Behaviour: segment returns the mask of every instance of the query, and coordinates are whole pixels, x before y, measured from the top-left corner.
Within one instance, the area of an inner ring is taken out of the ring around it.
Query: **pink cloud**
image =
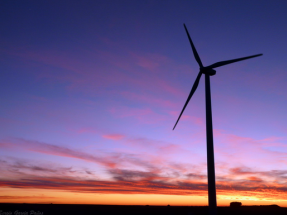
[[[160,147],[160,149],[167,153],[170,153],[175,151],[180,148],[180,146],[175,144],[169,144],[167,145],[163,145],[165,146]]]
[[[101,136],[107,139],[115,140],[119,140],[125,137],[124,135],[118,134],[110,134],[106,135],[103,135]]]
[[[38,78],[48,80],[53,82],[57,81],[70,83],[66,88],[72,90],[93,91],[95,94],[95,86],[106,86],[110,84],[132,82],[134,80],[124,73],[116,71],[108,66],[113,64],[116,62],[129,62],[125,59],[121,59],[122,57],[111,53],[108,57],[106,53],[99,50],[94,50],[93,52],[85,50],[74,50],[81,53],[81,57],[75,55],[74,52],[68,52],[60,50],[53,51],[49,50],[38,50],[31,47],[26,47],[21,49],[17,48],[6,50],[7,54],[18,57],[31,67],[35,66],[35,62],[64,69],[60,72],[55,73],[51,70],[47,70],[47,68],[43,67],[44,72],[33,74]],[[104,71],[109,70],[108,74]],[[120,68],[120,65],[115,65],[119,68]],[[112,64],[108,61],[114,62]]]
[[[259,89],[260,91],[264,91],[268,92],[269,95],[270,93],[271,92],[283,96],[286,98],[286,94],[284,93],[287,89],[285,84],[287,80],[286,79],[285,70],[284,70],[277,68],[273,68],[273,72],[266,75],[257,75],[261,72],[256,72],[248,73],[248,78],[242,77],[242,81],[243,81],[249,85]]]
[[[22,178],[28,178],[32,176],[51,177],[70,177],[89,178],[94,177],[92,178],[98,177],[94,173],[95,171],[90,170],[85,167],[84,168],[74,167],[69,166],[64,168],[62,164],[57,164],[53,162],[49,162],[47,163],[40,160],[36,160],[21,159],[13,157],[5,157],[0,159],[1,167],[0,166],[2,179],[3,178],[17,179]]]
[[[153,71],[160,66],[164,64],[167,64],[168,60],[169,59],[165,56],[157,54],[152,54],[140,55],[133,52],[130,52],[131,56],[136,59],[136,64],[146,69]]]
[[[255,148],[263,150],[263,147],[270,146],[277,146],[286,147],[284,143],[278,141],[283,141],[286,139],[282,137],[274,137],[276,136],[267,137],[263,139],[255,139],[251,137],[243,137],[238,135],[225,133],[224,130],[216,129],[214,129],[213,132],[214,136],[219,139],[220,139],[221,142],[225,142],[226,143],[230,146],[236,147],[237,146],[241,146],[245,144],[248,144],[248,146],[254,149]]]
[[[152,156],[146,156],[131,154],[117,153],[113,153],[102,156],[94,155],[60,146],[35,141],[19,140],[19,139],[9,143],[15,147],[47,154],[80,159],[101,164],[105,167],[108,173],[113,180],[82,180],[69,177],[66,174],[73,170],[70,168],[52,168],[51,166],[25,163],[15,163],[10,167],[20,170],[31,171],[31,175],[25,174],[25,178],[4,180],[0,180],[0,186],[5,187],[52,189],[67,190],[79,192],[119,193],[145,193],[189,195],[196,192],[206,195],[206,179],[206,175],[201,173],[196,167],[191,167],[181,163],[176,163],[172,164],[168,160],[164,160],[160,155],[152,159]],[[286,195],[287,187],[282,184],[286,179],[287,172],[282,170],[260,171],[247,167],[238,167],[230,168],[228,165],[224,167],[229,171],[224,175],[217,175],[218,179],[217,186],[219,193],[235,191],[239,193],[243,191],[251,193],[255,191],[262,195],[271,191],[278,192],[278,196]],[[34,174],[43,172],[50,173],[62,173],[61,177],[54,178],[50,177],[40,177]],[[176,150],[178,146],[172,145],[162,145],[158,147],[169,152]],[[267,180],[269,178],[274,180]]]
[[[89,50],[83,50],[79,48],[72,52],[68,52],[61,50],[39,50],[32,47],[26,47],[22,48],[12,48],[5,51],[9,54],[18,57],[30,67],[39,66],[39,63],[44,64],[41,68],[43,72],[32,73],[37,78],[53,84],[58,82],[62,83],[66,83],[65,89],[71,91],[79,91],[87,93],[100,93],[99,88],[103,88],[120,86],[125,86],[132,87],[138,90],[152,91],[152,92],[176,95],[184,95],[181,91],[170,84],[167,77],[159,74],[162,70],[161,66],[164,65],[168,67],[171,66],[167,57],[156,54],[139,54],[126,50],[119,55],[114,52],[103,50],[99,50],[93,47]],[[162,103],[171,107],[173,104],[167,100],[159,99],[152,99],[157,103]],[[55,72],[47,66],[57,67],[63,69],[59,72]],[[76,52],[81,53],[80,58],[74,54]],[[142,71],[142,68],[146,69],[148,71]],[[151,72],[149,68],[155,68]]]
[[[18,149],[40,153],[56,156],[78,159],[83,160],[89,162],[93,162],[98,164],[105,168],[118,168],[125,167],[130,168],[131,166],[140,168],[149,169],[157,169],[155,165],[149,160],[151,157],[128,153],[115,153],[117,152],[104,153],[98,152],[97,154],[93,154],[82,151],[61,146],[42,142],[14,138],[14,139],[3,141],[3,139],[0,143],[4,143],[9,145],[11,149]],[[1,146],[4,144],[0,144],[0,148]]]
[[[149,124],[156,124],[160,122],[165,120],[165,116],[160,114],[155,113],[152,109],[148,108],[132,108],[124,106],[118,106],[120,107],[108,109],[108,110],[116,116],[122,118],[126,118],[128,117],[133,118],[137,120],[142,123]]]
[[[167,108],[168,107],[175,107],[175,104],[169,100],[166,100],[158,97],[158,96],[156,97],[152,95],[142,94],[136,94],[138,93],[124,91],[124,92],[119,93],[122,95],[126,98],[127,98],[131,99],[135,101],[139,101],[145,103],[149,103],[155,105],[159,105],[159,106]]]
[[[167,145],[171,144],[160,140],[156,140],[144,137],[138,137],[136,138],[128,138],[125,143],[129,146],[136,147],[140,147],[141,149],[139,150],[143,150],[145,148],[154,148],[158,149],[158,147],[162,147],[166,145]]]
[[[158,80],[157,83],[157,84],[163,91],[176,96],[185,96],[186,94],[184,92],[179,89],[174,87],[166,81],[165,81],[161,79],[162,80]]]
[[[142,117],[153,113],[151,109],[147,108],[144,109],[136,108],[122,107],[122,111],[123,110],[120,114],[119,117],[127,117],[134,116],[139,119],[142,118]]]
[[[160,64],[156,62],[142,56],[135,56],[135,57],[137,60],[138,61],[137,64],[142,67],[146,69],[152,70],[158,67],[159,65]]]
[[[37,141],[26,140],[22,139],[15,139],[11,140],[1,141],[3,144],[7,144],[16,149],[20,149],[51,155],[73,158],[84,160],[89,162],[93,162],[97,163],[106,167],[114,167],[117,165],[110,158],[102,156],[90,155],[92,154],[87,153],[77,150],[69,149],[69,148],[51,144],[46,143]]]
[[[168,145],[161,143],[156,148],[156,155],[146,154],[144,152],[140,154],[126,153],[100,153],[94,154],[88,153],[78,150],[71,149],[66,147],[49,144],[37,141],[31,141],[20,139],[15,139],[11,141],[6,141],[15,149],[19,149],[51,155],[77,159],[83,160],[89,162],[93,162],[98,164],[107,169],[123,168],[130,169],[138,169],[151,171],[154,173],[160,174],[164,173],[165,174],[169,172],[178,172],[176,173],[179,177],[181,175],[180,171],[173,169],[175,170],[170,171],[169,162],[165,156],[175,152],[175,150],[179,150],[179,146],[170,144]],[[58,171],[48,166],[41,168],[35,165],[22,163],[20,165],[18,161],[18,164],[13,166],[13,167],[24,170],[34,169],[35,170],[45,172],[54,172]],[[69,169],[64,171],[71,171]]]
[[[98,133],[98,131],[92,128],[82,128],[76,131],[78,134],[89,133],[94,133],[94,134]]]
[[[0,180],[0,187],[25,188],[50,189],[59,190],[63,190],[84,193],[112,193],[135,194],[155,194],[178,195],[194,195],[207,196],[207,186],[206,182],[204,183],[196,181],[196,178],[201,178],[204,176],[198,175],[190,175],[189,177],[195,179],[191,180],[183,180],[169,181],[168,178],[158,177],[158,175],[151,172],[134,171],[114,170],[109,173],[113,175],[114,180],[110,181],[98,180],[84,180],[74,178],[56,177],[42,177],[32,176],[28,178],[15,180]],[[286,186],[274,183],[264,183],[259,179],[254,177],[250,180],[232,181],[233,182],[219,181],[217,183],[217,190],[218,194],[231,195],[242,195],[242,194],[260,198],[281,199],[286,199]],[[270,198],[270,193],[273,196]]]
[[[195,124],[199,126],[204,126],[205,128],[205,125],[203,119],[198,117],[186,115],[184,113],[181,117],[182,120],[186,120],[190,121]],[[168,113],[172,116],[176,118],[176,120],[179,115],[181,113],[178,111],[169,111]]]

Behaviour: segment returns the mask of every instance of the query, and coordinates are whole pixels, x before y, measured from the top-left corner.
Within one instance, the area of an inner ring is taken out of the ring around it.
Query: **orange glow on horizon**
[[[88,193],[83,193],[64,191],[56,190],[32,189],[2,188],[0,190],[2,192],[0,203],[28,203],[51,204],[49,203],[58,204],[88,204],[111,205],[156,205],[163,206],[167,205],[176,206],[208,206],[208,201],[207,196],[193,195],[173,195],[151,194],[110,194]],[[237,201],[242,202],[243,206],[260,205],[267,205],[276,204],[282,207],[287,207],[287,201],[283,198],[273,199],[261,197],[260,194],[248,195],[246,194],[238,195],[234,194],[228,195],[217,194],[217,202],[218,206],[229,206],[230,202]],[[28,192],[30,196],[26,196]]]

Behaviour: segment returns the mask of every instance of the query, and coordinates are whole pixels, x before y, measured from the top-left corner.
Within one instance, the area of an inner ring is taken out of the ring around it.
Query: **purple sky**
[[[30,189],[34,188],[67,191],[74,190],[73,186],[58,188],[53,185],[43,188],[45,181],[38,184],[33,182],[50,178],[112,182],[119,186],[123,183],[149,182],[142,187],[146,187],[155,182],[164,190],[164,183],[177,186],[176,196],[185,191],[205,191],[206,187],[198,189],[199,185],[183,187],[183,183],[195,184],[200,183],[206,184],[206,156],[204,78],[200,83],[174,132],[172,129],[188,95],[198,72],[198,67],[183,27],[185,22],[204,66],[220,61],[262,53],[260,57],[217,68],[217,74],[211,78],[215,158],[219,194],[235,191],[246,191],[246,194],[233,194],[241,196],[257,196],[259,200],[277,201],[286,206],[287,172],[287,70],[287,27],[286,1],[173,1],[2,1],[0,7],[0,69],[1,73],[0,84],[1,103],[0,116],[0,145],[1,189],[6,191],[6,196],[14,196],[12,189]],[[138,188],[131,188],[136,192],[146,194],[169,194],[159,189],[144,191]],[[114,189],[108,192],[130,195],[131,191]],[[263,193],[276,193],[269,200]],[[106,193],[98,190],[94,193]],[[108,191],[111,186],[105,185]]]

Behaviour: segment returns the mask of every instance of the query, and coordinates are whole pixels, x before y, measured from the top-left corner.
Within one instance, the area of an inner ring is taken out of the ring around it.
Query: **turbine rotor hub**
[[[200,71],[204,74],[211,76],[212,76],[216,74],[216,71],[213,69],[206,68],[202,68]]]

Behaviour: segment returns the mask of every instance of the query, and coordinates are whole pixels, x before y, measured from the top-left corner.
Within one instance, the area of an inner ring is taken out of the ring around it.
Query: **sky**
[[[185,1],[158,0],[126,1],[99,0],[95,1],[14,1],[0,2],[0,97],[1,101],[0,116],[0,202],[40,203],[151,205],[207,205],[207,165],[206,150],[204,77],[200,83],[176,128],[172,130],[198,73],[199,67],[194,57],[182,23],[185,23],[204,66],[221,61],[263,53],[263,56],[216,68],[217,74],[211,77],[211,88],[217,199],[218,206],[226,206],[233,201],[240,201],[244,205],[261,205],[276,204],[287,208],[287,60],[287,18],[286,12],[287,2],[283,0]]]

